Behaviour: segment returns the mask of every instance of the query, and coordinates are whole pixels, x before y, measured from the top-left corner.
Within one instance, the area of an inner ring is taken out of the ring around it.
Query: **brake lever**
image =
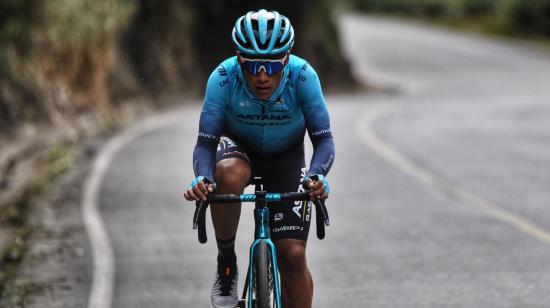
[[[321,240],[325,238],[325,226],[331,225],[330,224],[330,222],[328,218],[328,214],[325,206],[323,201],[319,199],[313,199],[312,202],[314,203],[315,207],[316,217],[317,237]]]
[[[196,206],[193,217],[193,228],[195,231],[198,227],[198,215],[200,206],[200,202],[198,201],[196,201],[195,206]]]
[[[199,242],[203,244],[207,242],[207,236],[205,224],[205,220],[206,210],[208,206],[208,203],[204,201],[197,201],[196,203],[196,207],[193,220],[193,229],[198,229],[198,236]]]
[[[323,220],[324,225],[329,226],[330,224],[330,222],[327,209],[325,205],[325,201],[320,199],[313,199],[313,203],[314,202],[316,206],[316,211],[317,209],[321,211],[323,217],[322,221]],[[315,182],[319,181],[319,177],[316,175],[314,175],[310,178]]]
[[[330,226],[330,221],[327,209],[325,203],[325,201],[319,199],[318,201],[320,205],[320,208],[322,212],[324,220],[324,224],[327,226]]]

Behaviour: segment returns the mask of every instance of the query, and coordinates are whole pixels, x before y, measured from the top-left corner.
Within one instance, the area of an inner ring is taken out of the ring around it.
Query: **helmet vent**
[[[264,10],[256,12],[250,12],[239,18],[233,30],[233,41],[238,51],[251,55],[272,55],[284,53],[290,50],[294,43],[294,32],[288,18],[275,11],[268,12]]]

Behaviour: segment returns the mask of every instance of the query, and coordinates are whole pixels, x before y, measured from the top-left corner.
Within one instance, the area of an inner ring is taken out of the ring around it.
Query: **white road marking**
[[[392,111],[390,106],[385,105],[368,109],[360,118],[356,125],[356,128],[363,141],[379,155],[393,165],[402,171],[412,176],[421,182],[436,189],[440,189],[464,202],[477,208],[483,211],[490,216],[508,224],[530,236],[535,238],[547,244],[550,244],[550,232],[540,227],[525,219],[503,209],[494,204],[459,187],[444,182],[428,171],[423,169],[396,151],[378,137],[374,132],[371,125],[378,119]]]
[[[86,180],[81,206],[84,224],[89,237],[92,251],[93,263],[93,277],[91,289],[88,301],[88,308],[110,308],[112,303],[113,296],[115,271],[113,249],[98,207],[98,197],[103,179],[113,159],[119,150],[136,138],[146,133],[167,125],[174,123],[178,120],[178,113],[173,113],[156,117],[131,127],[110,139],[106,145],[99,152],[94,161],[90,174]]]

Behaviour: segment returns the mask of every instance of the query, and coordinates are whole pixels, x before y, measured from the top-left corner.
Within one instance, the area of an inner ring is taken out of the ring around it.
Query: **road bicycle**
[[[237,307],[242,308],[281,308],[280,281],[277,264],[277,259],[275,246],[271,239],[270,232],[268,203],[283,201],[294,201],[311,202],[315,205],[316,215],[317,237],[322,240],[325,236],[325,227],[330,225],[327,209],[323,201],[312,197],[306,192],[269,193],[263,190],[261,178],[257,177],[252,180],[256,191],[252,194],[208,195],[207,201],[197,201],[193,221],[193,229],[198,229],[198,238],[200,243],[207,243],[207,238],[205,224],[205,215],[208,205],[216,203],[254,202],[255,233],[254,240],[250,248],[249,264],[242,296]]]

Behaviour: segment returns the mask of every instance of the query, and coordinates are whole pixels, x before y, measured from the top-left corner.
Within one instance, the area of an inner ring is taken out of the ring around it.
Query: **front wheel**
[[[274,277],[271,254],[271,251],[265,241],[260,241],[255,249],[254,268],[254,282],[255,308],[270,308],[275,307],[273,292],[273,282]]]

